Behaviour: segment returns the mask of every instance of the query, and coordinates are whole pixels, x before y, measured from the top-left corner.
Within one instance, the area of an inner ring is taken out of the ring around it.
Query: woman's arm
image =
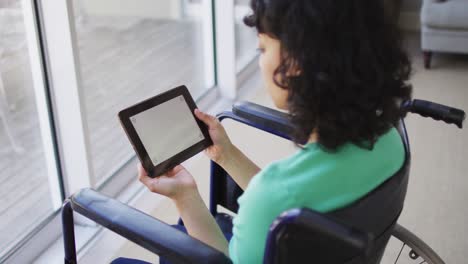
[[[205,152],[209,158],[225,169],[238,185],[244,190],[247,186],[253,176],[259,172],[260,168],[246,156],[235,146],[231,142],[221,123],[215,117],[202,112],[197,109],[195,111],[195,115],[208,126],[211,139],[212,139],[213,145],[207,148]]]
[[[253,176],[257,174],[260,170],[260,168],[239,150],[236,146],[233,145],[231,150],[226,154],[226,159],[218,162],[219,165],[225,169],[238,185],[244,190],[246,189],[249,183]]]
[[[141,165],[138,166],[139,176],[139,180],[152,192],[160,194],[170,198],[174,201],[181,217],[188,232],[191,236],[221,251],[229,257],[228,247],[228,243],[219,227],[204,203],[199,193],[195,182],[191,174],[180,165],[171,170],[164,175],[151,179]]]
[[[175,201],[176,206],[187,230],[190,235],[211,246],[223,252],[227,256],[229,256],[228,243],[221,230],[200,196],[198,191],[189,197]]]

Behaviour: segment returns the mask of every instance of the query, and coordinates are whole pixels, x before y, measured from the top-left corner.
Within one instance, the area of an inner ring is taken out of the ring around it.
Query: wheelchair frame
[[[76,255],[73,214],[74,211],[117,233],[156,254],[164,257],[176,263],[232,263],[230,259],[221,252],[197,240],[146,214],[90,189],[82,189],[65,201],[62,210],[62,217],[65,257],[65,264],[73,264],[77,262]],[[288,134],[292,127],[283,121],[286,114],[278,112],[273,115],[269,115],[262,112],[262,107],[252,104],[239,104],[234,106],[233,112],[225,112],[221,114],[220,119],[230,118],[245,124],[250,125],[284,138],[289,139]],[[466,114],[461,110],[421,100],[415,100],[402,103],[403,111],[416,113],[449,123],[453,123],[461,128]],[[411,247],[410,257],[414,259],[420,256],[428,263],[443,264],[443,260],[426,244],[414,234],[397,223],[393,230],[392,235],[407,245]],[[216,189],[210,193],[210,210],[213,215],[217,214]],[[216,173],[217,167],[211,164],[211,172]],[[212,176],[211,181],[211,188],[217,185]],[[164,236],[170,231],[171,236]],[[363,249],[358,244],[357,249]]]

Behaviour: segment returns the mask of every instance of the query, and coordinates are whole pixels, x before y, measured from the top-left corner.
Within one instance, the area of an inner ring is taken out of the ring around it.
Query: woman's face
[[[259,49],[260,53],[259,66],[261,70],[263,81],[265,85],[267,90],[271,97],[276,107],[280,109],[287,110],[287,101],[288,91],[276,85],[273,80],[274,72],[280,64],[281,59],[280,44],[279,40],[272,38],[265,34],[259,34]]]

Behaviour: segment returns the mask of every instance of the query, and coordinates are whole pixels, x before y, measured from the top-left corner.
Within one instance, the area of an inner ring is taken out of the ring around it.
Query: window
[[[0,2],[0,169],[0,263],[2,256],[55,211],[59,208],[62,200],[60,192],[50,126],[50,121],[45,94],[44,83],[41,79],[41,71],[39,59],[36,60],[38,45],[34,40],[34,29],[31,9],[27,10],[27,1],[14,0]]]
[[[125,136],[117,118],[118,111],[139,101],[185,83],[195,99],[199,98],[210,88],[214,86],[214,69],[211,1],[142,0],[137,2],[130,0],[76,0],[73,7],[75,20],[76,46],[79,56],[80,88],[84,97],[85,117],[90,148],[91,186],[98,186],[112,175],[127,161],[135,155]]]
[[[220,95],[230,99],[236,98],[237,74],[255,57],[256,33],[242,24],[242,18],[247,12],[246,1],[217,1],[216,10],[212,9],[214,0],[99,0],[48,1],[34,0],[1,0],[0,5],[0,193],[0,262],[29,263],[48,245],[60,237],[59,210],[64,198],[83,187],[92,187],[111,195],[118,193],[132,181],[134,169],[130,161],[136,157],[117,119],[118,111],[149,97],[183,84],[188,87],[194,99],[201,99],[212,87],[217,89],[203,103]],[[93,231],[84,234],[76,236],[91,237]]]

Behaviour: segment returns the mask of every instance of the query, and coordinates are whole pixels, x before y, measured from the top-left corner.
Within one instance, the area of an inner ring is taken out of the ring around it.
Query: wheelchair
[[[328,213],[322,214],[307,208],[293,208],[279,215],[270,227],[267,239],[263,263],[309,263],[346,264],[359,263],[372,264],[380,262],[391,235],[402,242],[402,247],[394,263],[403,260],[402,251],[404,247],[409,247],[409,254],[405,257],[417,263],[441,264],[445,263],[431,248],[414,234],[397,223],[402,210],[407,189],[411,157],[410,148],[403,118],[397,127],[405,146],[406,159],[400,170],[370,193],[350,205]],[[73,211],[88,218],[173,263],[232,263],[230,259],[221,252],[157,219],[86,187],[67,199],[62,208],[63,237],[65,250],[65,264],[73,264],[77,262],[75,243]],[[230,119],[289,140],[292,127],[288,119],[287,114],[248,102],[235,103],[231,111],[223,112],[217,116],[219,120]],[[210,196],[209,209],[223,231],[232,229],[232,216],[218,211],[218,205],[236,214],[238,209],[237,198],[242,194],[242,190],[220,166],[211,161]],[[461,128],[465,117],[464,111],[446,106],[422,100],[403,101],[401,108],[405,113],[413,113],[454,124]]]

